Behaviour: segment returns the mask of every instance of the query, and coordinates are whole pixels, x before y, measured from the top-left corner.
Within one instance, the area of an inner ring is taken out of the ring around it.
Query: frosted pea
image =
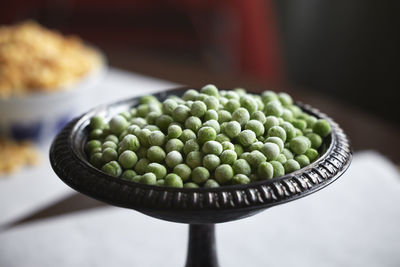
[[[266,120],[264,124],[265,130],[267,131],[274,126],[279,126],[279,121],[277,117],[273,116],[268,116],[267,115]]]
[[[216,110],[210,109],[212,110],[207,110],[204,116],[203,121],[206,121],[214,119],[214,120],[218,120],[218,114]]]
[[[191,139],[189,140],[184,144],[183,151],[185,154],[186,155],[188,155],[190,152],[195,151],[199,151],[200,147],[199,144],[198,144],[196,139]]]
[[[246,147],[249,146],[256,141],[256,135],[253,131],[249,130],[243,130],[238,136],[238,140],[241,145]]]
[[[108,147],[102,153],[102,161],[104,162],[108,162],[116,160],[118,158],[118,154],[116,150],[112,148]]]
[[[263,111],[265,106],[263,102],[262,101],[261,97],[258,95],[253,95],[254,98],[257,104],[257,110],[259,111]]]
[[[248,156],[249,162],[252,167],[257,168],[261,163],[266,161],[267,159],[262,152],[256,150],[249,153],[251,154]]]
[[[218,182],[213,179],[210,179],[206,181],[203,186],[205,188],[215,188],[219,187],[219,186]]]
[[[140,144],[140,145],[144,146],[148,146],[150,145],[148,141],[149,141],[149,137],[151,133],[151,131],[147,129],[142,129],[138,132],[137,136],[139,140]]]
[[[251,182],[251,181],[246,175],[242,174],[236,174],[232,179],[232,184],[237,185],[243,184],[247,184]]]
[[[242,107],[248,110],[249,114],[251,114],[257,110],[258,106],[256,101],[252,96],[248,95],[243,95],[240,99],[240,103],[241,107]]]
[[[120,154],[118,158],[118,162],[121,164],[124,169],[129,169],[134,167],[138,160],[137,156],[133,151],[127,150]]]
[[[176,107],[172,113],[172,117],[175,121],[183,123],[190,115],[190,109],[186,106],[182,105],[178,105],[178,107]]]
[[[235,147],[233,143],[232,145],[232,143],[228,141],[225,141],[221,143],[222,147],[224,151],[227,150],[235,150]]]
[[[209,170],[211,171],[213,170],[220,165],[220,158],[217,156],[213,154],[209,154],[205,156],[204,155],[202,162],[203,166]]]
[[[291,123],[287,122],[283,122],[280,124],[280,128],[281,127],[285,130],[286,134],[286,141],[290,141],[291,140],[295,137],[296,137],[296,130],[294,126]]]
[[[141,128],[142,128],[147,125],[147,121],[143,118],[137,117],[138,118],[133,118],[130,122],[131,124],[139,126]]]
[[[159,179],[163,179],[166,175],[167,173],[167,169],[162,165],[158,163],[153,163],[155,162],[151,163],[147,166],[147,170],[146,171],[154,174],[155,175],[157,180]]]
[[[173,121],[173,118],[171,116],[163,114],[164,115],[162,115],[156,119],[156,124],[161,130],[165,132],[169,126]]]
[[[91,132],[90,130],[89,139],[93,140],[91,139],[100,139],[103,135],[103,130],[101,129],[93,129]]]
[[[234,88],[234,92],[235,92],[240,96],[242,96],[246,94],[246,90],[243,88]]]
[[[219,155],[222,153],[223,149],[221,144],[215,141],[207,141],[202,147],[202,152],[205,154],[214,154],[218,156]]]
[[[173,173],[169,173],[165,178],[165,182],[164,185],[170,187],[174,187],[181,188],[183,187],[183,183],[182,178],[177,175]]]
[[[264,141],[267,143],[274,143],[278,145],[279,146],[279,150],[281,153],[284,147],[284,143],[281,138],[277,137],[269,137]]]
[[[294,157],[293,153],[289,150],[289,149],[285,148],[282,150],[282,154],[286,157],[287,161],[289,159],[293,159]]]
[[[227,164],[223,164],[219,166],[218,166],[215,171],[215,179],[218,183],[222,184],[226,184],[227,183],[233,178],[234,174],[233,170],[231,166]]]
[[[263,125],[260,121],[256,120],[251,120],[246,123],[245,128],[247,130],[251,130],[257,135],[255,136],[259,136],[263,135],[265,130]]]
[[[289,94],[282,92],[278,94],[278,98],[281,103],[285,106],[289,106],[293,104],[293,100],[291,96]]]
[[[331,131],[331,128],[329,124],[326,120],[320,119],[313,125],[313,132],[323,137],[324,137],[328,136]]]
[[[137,108],[137,116],[142,117],[142,118],[146,117],[149,112],[149,105],[145,104],[140,104]]]
[[[93,153],[90,157],[90,163],[91,163],[96,167],[101,167],[103,163],[102,157],[102,153],[100,152],[95,152],[97,153]]]
[[[217,134],[214,128],[207,126],[199,129],[198,134],[198,139],[199,143],[203,144],[204,143],[208,141],[216,140],[215,139]]]
[[[285,174],[287,174],[295,171],[300,169],[301,168],[299,163],[296,160],[292,159],[288,159],[283,165],[285,170]]]
[[[220,96],[219,100],[220,106],[220,110],[222,107],[222,110],[228,101],[228,99],[223,96]]]
[[[135,176],[137,176],[136,172],[132,170],[126,170],[122,173],[121,178],[122,178],[129,181],[132,181]]]
[[[310,162],[309,158],[305,155],[299,155],[294,158],[298,163],[299,163],[301,168],[306,166],[310,164]]]
[[[209,120],[203,123],[204,128],[206,126],[208,126],[214,128],[214,129],[218,135],[220,132],[220,126],[218,122],[219,121],[213,120]]]
[[[224,143],[222,142],[229,141],[227,142],[231,141],[229,137],[224,134],[220,133],[221,134],[217,134],[215,141],[219,142],[220,143]]]
[[[120,165],[119,165],[117,161],[111,161],[107,163],[102,167],[102,171],[113,176],[119,177],[122,173],[122,169]]]
[[[162,109],[163,113],[168,115],[172,115],[172,113],[178,105],[178,104],[175,100],[171,99],[167,99],[163,102],[162,107]]]
[[[283,166],[281,162],[277,161],[270,161],[269,163],[272,165],[273,169],[273,177],[279,177],[284,175],[285,173],[284,167]]]
[[[153,111],[151,112],[149,112],[146,117],[146,119],[147,123],[151,124],[155,124],[156,123],[156,119],[161,115],[159,112]]]
[[[196,102],[195,100],[193,104],[192,104],[190,112],[192,116],[195,116],[200,118],[204,116],[207,110],[207,107],[205,103],[197,100]]]
[[[286,140],[286,132],[282,127],[278,126],[272,126],[268,131],[268,137],[272,137],[274,136],[280,138],[284,143]]]
[[[196,139],[196,135],[193,131],[189,129],[184,129],[179,139],[184,143],[185,143],[189,140],[192,139]]]
[[[310,162],[314,161],[319,155],[317,151],[318,150],[316,150],[312,148],[308,149],[304,154],[305,155],[309,158]]]
[[[298,116],[304,112],[298,107],[299,106],[292,105],[290,106],[287,107],[287,108],[292,111],[294,117],[300,117]]]
[[[129,126],[129,124],[125,118],[119,115],[116,115],[110,120],[109,124],[111,132],[117,135],[118,135]]]
[[[190,110],[192,105],[193,105],[194,101],[189,100],[188,102],[187,100],[185,104]]]
[[[318,149],[321,145],[322,144],[322,140],[321,136],[318,136],[320,135],[313,133],[309,133],[311,134],[307,134],[306,137],[310,140],[311,144],[311,147],[315,149]]]
[[[232,121],[227,123],[224,129],[225,130],[225,134],[231,138],[237,137],[241,132],[241,126],[239,122],[235,121]]]
[[[158,163],[163,161],[166,157],[166,155],[164,151],[161,147],[157,146],[152,146],[148,149],[147,154],[147,158],[152,162],[158,162]]]
[[[219,95],[219,94],[218,90],[216,86],[212,84],[208,84],[201,88],[200,92],[204,94],[206,94],[212,96],[218,97]]]
[[[273,169],[274,171],[272,164],[268,162],[263,162],[258,165],[257,170],[258,177],[263,180],[272,178],[273,176]]]
[[[264,144],[262,142],[258,141],[252,144],[248,147],[248,151],[260,150]]]
[[[155,174],[151,173],[145,173],[141,178],[139,182],[143,184],[154,185],[155,185],[157,180]]]
[[[302,131],[300,129],[296,128],[295,127],[296,132],[296,136],[295,134],[296,138],[297,136],[301,136],[304,135]]]
[[[281,118],[286,121],[292,122],[294,117],[292,112],[290,112],[292,111],[286,108],[284,108],[282,113]]]
[[[183,94],[182,99],[186,101],[192,100],[190,101],[195,101],[199,94],[198,91],[197,91],[193,89],[190,89],[188,90]]]
[[[165,179],[161,179],[157,180],[155,185],[158,186],[165,186]]]
[[[293,138],[290,142],[290,148],[294,153],[298,154],[302,154],[306,152],[310,147],[310,142],[306,137],[302,136],[300,136]]]
[[[168,140],[165,146],[165,149],[167,153],[171,152],[172,151],[177,151],[181,152],[183,149],[184,145],[182,141],[178,139],[171,139],[169,140]]]
[[[251,152],[245,152],[241,154],[239,158],[242,159],[247,160],[245,161],[250,162],[250,157],[249,159],[250,153]]]
[[[200,187],[196,184],[192,182],[187,182],[189,183],[185,183],[183,186],[183,188],[198,188]]]
[[[283,112],[283,108],[280,102],[275,100],[272,101],[265,105],[264,110],[265,114],[267,115],[271,115],[279,117],[281,116]]]
[[[249,121],[250,117],[250,115],[247,109],[240,107],[232,113],[232,120],[239,122],[241,126],[243,126]]]
[[[104,128],[106,123],[105,122],[103,117],[99,115],[93,115],[95,116],[91,117],[89,126],[90,126],[91,129],[102,129]]]
[[[159,102],[157,98],[155,96],[151,95],[145,95],[147,96],[142,96],[139,101],[140,104],[148,104],[153,102],[157,103]]]
[[[239,174],[250,175],[251,173],[251,167],[248,162],[244,159],[238,159],[233,163],[232,167],[235,173],[235,174]]]
[[[98,148],[102,147],[102,143],[98,140],[90,140],[86,145],[85,147],[87,152],[90,154],[94,150],[97,148]]]
[[[199,167],[194,168],[192,172],[191,179],[194,183],[199,184],[201,184],[208,180],[210,176],[210,174],[208,170],[206,168],[202,167],[199,166]]]
[[[168,138],[170,139],[179,138],[182,133],[182,128],[180,126],[176,125],[170,125],[168,128]]]
[[[257,111],[251,114],[250,119],[254,120],[258,120],[259,121],[263,124],[265,124],[266,120],[266,118],[265,114],[261,111]]]
[[[221,163],[226,164],[232,165],[236,160],[237,159],[237,155],[234,150],[227,150],[223,151],[220,157]]]
[[[219,106],[219,101],[217,97],[213,96],[211,96],[207,97],[204,101],[204,102],[206,105],[208,110],[218,110]]]
[[[307,126],[307,122],[305,120],[299,119],[295,119],[297,120],[294,120],[291,122],[293,126],[302,131],[304,131],[305,130]]]
[[[229,99],[227,103],[225,105],[225,109],[231,113],[232,113],[240,107],[240,104],[238,100],[234,99]]]
[[[229,90],[231,91],[227,91],[225,97],[229,99],[234,99],[239,100],[240,98],[240,97],[235,91]]]
[[[287,160],[285,155],[283,154],[279,154],[276,160],[277,161],[281,163],[282,164],[286,162]]]
[[[137,135],[141,128],[139,126],[135,125],[130,125],[126,130],[128,134],[130,134]]]
[[[160,129],[155,125],[147,125],[142,129],[147,129],[151,131],[152,132],[156,131],[160,131]]]
[[[192,168],[192,169],[202,165],[203,154],[201,152],[197,151],[193,151],[189,153],[186,158],[186,164]]]
[[[311,128],[311,130],[317,121],[317,118],[313,116],[309,115],[311,116],[307,116],[305,119],[307,124],[307,128]]]
[[[164,134],[160,131],[155,131],[151,132],[148,138],[148,143],[153,146],[163,146],[164,144],[166,139]]]
[[[196,98],[196,100],[200,101],[204,101],[208,96],[208,95],[201,93],[200,92]]]
[[[177,151],[172,151],[168,153],[165,159],[165,161],[167,165],[169,168],[173,168],[177,165],[183,162],[183,158],[181,154]]]
[[[236,153],[238,156],[242,155],[242,154],[244,151],[242,146],[238,144],[234,144],[234,149]]]
[[[268,161],[274,160],[278,157],[280,153],[280,149],[278,145],[274,143],[265,143],[260,150],[267,158]]]
[[[220,110],[217,112],[218,116],[218,121],[221,125],[223,122],[227,122],[231,121],[232,117],[231,113],[229,111],[225,110]]]
[[[188,180],[190,180],[189,179],[191,175],[191,170],[189,166],[185,164],[181,163],[181,164],[176,165],[173,170],[173,172],[179,176],[184,182]]]
[[[278,98],[277,94],[275,92],[267,90],[268,91],[264,91],[261,95],[262,100],[264,104],[268,104],[270,102],[274,100],[277,100]]]
[[[129,111],[131,115],[131,117],[136,117],[137,115],[137,109],[135,108],[131,108],[133,109],[129,109],[131,110]]]

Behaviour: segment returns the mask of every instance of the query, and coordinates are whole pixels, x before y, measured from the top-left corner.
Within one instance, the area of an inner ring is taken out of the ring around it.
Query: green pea
[[[285,170],[285,174],[293,172],[300,169],[301,168],[299,163],[296,160],[292,159],[288,159],[283,165]]]
[[[172,122],[173,122],[173,118],[171,116],[163,114],[164,115],[162,115],[156,119],[156,124],[163,132],[167,131],[167,129]]]
[[[119,165],[117,161],[111,161],[107,163],[102,167],[102,171],[110,175],[118,177],[122,174],[122,169],[120,165]]]
[[[96,167],[101,167],[103,164],[104,163],[102,159],[102,153],[100,152],[96,152],[98,153],[93,153],[90,157],[90,163],[91,163]]]
[[[315,149],[318,149],[322,144],[322,140],[321,136],[317,135],[319,134],[312,133],[310,133],[305,136],[310,140],[311,143],[311,147]]]
[[[129,124],[125,118],[119,115],[116,115],[118,116],[114,116],[110,121],[109,124],[111,132],[117,135],[121,134],[123,130],[125,130],[129,125]]]
[[[151,173],[145,173],[141,178],[139,182],[145,184],[151,185],[155,185],[157,180],[155,174]]]
[[[208,141],[203,145],[202,150],[202,152],[205,154],[213,154],[217,155],[217,156],[221,154],[223,149],[221,144],[215,141]]]
[[[200,187],[196,184],[192,182],[187,182],[189,183],[185,183],[183,186],[183,188],[198,188]]]
[[[295,160],[299,163],[301,168],[302,168],[310,164],[310,162],[309,158],[305,155],[299,155],[295,157]]]
[[[259,151],[255,150],[255,151],[250,152],[249,158],[249,162],[252,167],[255,168],[263,162],[264,162],[268,159],[264,156],[264,154]]]
[[[219,95],[219,94],[218,90],[216,86],[211,84],[209,84],[201,88],[200,92],[207,95],[218,97]]]
[[[220,158],[217,156],[213,154],[209,154],[205,156],[204,156],[202,160],[202,163],[204,167],[211,171],[218,167],[220,164]]]
[[[147,166],[147,170],[146,171],[154,174],[155,175],[157,180],[159,179],[163,179],[166,176],[167,172],[166,168],[162,165],[158,163],[153,163],[155,162],[151,163]]]
[[[236,99],[229,99],[225,106],[225,109],[231,113],[232,113],[240,107],[240,104],[238,100]]]
[[[103,129],[105,125],[105,122],[103,117],[99,115],[94,115],[90,120],[90,125],[89,125],[91,129]]]
[[[177,175],[173,173],[171,173],[167,175],[165,179],[165,186],[170,187],[182,188],[183,186],[183,182],[181,178]]]
[[[163,146],[165,142],[166,138],[164,134],[160,131],[154,131],[150,133],[148,137],[148,141],[149,145],[154,146]]]
[[[321,119],[316,121],[313,127],[313,132],[323,137],[327,137],[330,134],[331,130],[330,124],[325,120]]]
[[[234,171],[234,173],[238,174],[242,174],[247,175],[247,176],[251,174],[251,167],[248,162],[244,159],[238,159],[233,163],[232,167]]]
[[[203,121],[214,120],[218,120],[218,114],[216,110],[210,109],[211,110],[207,110],[204,116]]]
[[[283,154],[279,154],[276,160],[277,161],[281,163],[282,164],[286,162],[287,160],[286,156]]]
[[[190,112],[192,116],[198,117],[200,118],[204,116],[207,110],[207,107],[205,103],[201,101],[194,101],[194,102],[191,107],[191,111]]]
[[[241,132],[241,126],[239,122],[235,121],[232,121],[227,123],[224,130],[225,130],[225,134],[231,138],[237,137]]]
[[[86,151],[90,154],[93,150],[102,146],[101,142],[98,140],[90,140],[86,145]]]
[[[303,136],[299,136],[294,138],[290,141],[290,148],[294,153],[298,154],[302,154],[306,152],[310,147],[311,143],[310,142],[306,137]]]
[[[134,151],[126,150],[119,155],[118,161],[122,166],[123,168],[128,169],[133,168],[137,162],[138,160],[137,156]]]
[[[284,175],[285,174],[285,170],[281,162],[277,161],[270,161],[269,163],[272,165],[273,169],[273,177],[279,177]]]
[[[193,169],[199,166],[201,166],[203,157],[203,154],[201,152],[197,151],[193,151],[189,153],[186,158],[186,164],[189,166]]]
[[[101,129],[94,129],[90,132],[89,137],[90,140],[96,139],[100,139],[103,135],[103,130]]]
[[[283,104],[281,105],[288,106],[293,104],[293,100],[289,94],[282,92],[278,94],[278,97],[279,101]]]
[[[188,90],[183,94],[182,99],[186,101],[192,100],[192,101],[196,100],[196,99],[199,94],[197,91],[193,89],[190,89]]]
[[[204,128],[205,127],[211,127],[215,130],[217,134],[220,133],[220,126],[218,122],[219,121],[213,120],[209,120],[203,123]]]
[[[184,182],[188,180],[190,180],[189,179],[191,175],[191,170],[189,166],[185,164],[181,163],[181,164],[176,165],[173,170],[173,172],[179,176]]]
[[[203,144],[208,141],[212,141],[215,140],[217,134],[214,128],[207,126],[199,129],[198,134],[198,139],[199,143]]]
[[[236,174],[232,179],[232,184],[237,185],[243,184],[247,184],[251,182],[251,181],[246,175],[242,174]]]
[[[208,110],[218,110],[219,106],[219,101],[217,97],[213,96],[208,96],[204,101],[204,102],[206,105]]]
[[[221,124],[224,122],[228,122],[231,121],[232,117],[231,113],[229,111],[225,110],[220,110],[216,113],[218,113],[218,123]]]
[[[258,107],[257,103],[255,99],[249,95],[245,95],[241,97],[240,100],[241,107],[242,107],[248,110],[249,114],[250,114],[254,113],[257,109]]]
[[[192,130],[188,129],[184,129],[179,139],[184,143],[185,143],[189,140],[191,139],[195,139],[197,138],[195,133]]]
[[[278,157],[280,153],[280,149],[278,145],[274,143],[265,143],[260,150],[267,158],[268,161],[274,160]]]
[[[274,171],[272,164],[268,162],[263,162],[258,165],[257,170],[258,177],[263,180],[272,178],[273,176],[273,169]]]
[[[158,146],[152,146],[148,149],[147,154],[147,158],[152,162],[156,162],[160,163],[161,162],[166,158],[166,154],[162,148]]]
[[[263,124],[267,123],[266,122],[266,118],[265,114],[261,111],[255,111],[255,112],[251,114],[250,119],[259,121]]]
[[[279,147],[279,151],[281,152],[283,150],[284,146],[284,142],[278,137],[269,137],[264,141],[267,143],[274,143],[278,145]]]
[[[203,186],[205,187],[203,188],[215,188],[219,187],[219,186],[218,182],[213,179],[210,179],[206,181]]]
[[[222,147],[224,151],[227,150],[235,150],[235,147],[233,143],[232,145],[232,143],[228,141],[225,141],[221,143]]]
[[[132,170],[126,170],[122,173],[121,178],[125,180],[131,181],[133,180],[135,176],[137,176],[136,172]]]
[[[283,112],[283,108],[280,102],[275,100],[271,101],[265,105],[264,110],[265,114],[269,116],[270,115],[279,117],[281,116]]]
[[[272,91],[266,90],[268,91],[264,91],[261,95],[262,101],[264,104],[268,104],[270,102],[274,100],[277,100],[278,98],[276,93]]]
[[[118,154],[116,150],[112,148],[109,147],[105,149],[102,154],[102,161],[105,162],[115,161],[118,157]]]
[[[190,152],[195,151],[199,151],[200,147],[196,140],[197,139],[191,139],[189,140],[184,144],[183,151],[185,154],[186,155],[188,155]]]
[[[279,126],[279,121],[277,117],[273,116],[270,116],[266,117],[266,120],[264,124],[265,130],[267,131],[271,128],[275,126]]]
[[[167,99],[163,102],[162,106],[162,110],[165,114],[170,115],[172,115],[173,110],[178,106],[178,104],[175,100],[171,99]]]
[[[182,141],[178,139],[170,139],[166,144],[165,149],[167,153],[171,152],[172,151],[177,151],[181,152],[183,149],[184,145]]]
[[[317,152],[318,151],[312,148],[308,149],[307,150],[304,154],[305,155],[309,158],[310,162],[313,162],[319,155],[319,153]]]
[[[192,181],[196,183],[196,184],[200,184],[204,183],[208,178],[209,180],[210,175],[209,171],[205,168],[200,166],[193,169],[191,177]]]
[[[234,144],[234,149],[236,153],[238,156],[242,155],[244,151],[243,147],[239,144]]]
[[[232,113],[232,120],[239,122],[240,125],[243,126],[249,121],[250,117],[250,115],[247,109],[241,107],[237,109]]]
[[[233,170],[231,166],[227,164],[222,164],[215,169],[215,179],[218,183],[222,184],[226,184],[227,183],[233,178],[234,174]]]
[[[286,132],[282,127],[278,126],[272,126],[268,131],[268,137],[272,137],[274,136],[280,138],[284,143],[286,140]]]
[[[294,157],[293,153],[289,150],[286,148],[285,147],[282,151],[282,153],[286,158],[287,159],[293,159]]]
[[[246,123],[245,128],[247,130],[251,130],[257,135],[255,136],[260,136],[264,134],[265,128],[264,130],[264,126],[260,121],[256,120],[251,120]]]
[[[227,164],[231,165],[236,161],[237,157],[237,155],[234,150],[226,150],[224,151],[223,151],[220,157],[221,161],[223,164]]]
[[[186,128],[191,130],[196,133],[202,126],[202,122],[201,121],[198,117],[192,116],[188,118],[187,118],[185,122],[185,126]]]
[[[253,131],[249,130],[243,130],[238,136],[238,140],[241,145],[246,147],[249,146],[256,141],[256,135]]]
[[[224,134],[220,133],[222,134],[217,134],[215,141],[219,142],[220,143],[224,143],[222,142],[229,141],[227,142],[231,141],[229,137]]]

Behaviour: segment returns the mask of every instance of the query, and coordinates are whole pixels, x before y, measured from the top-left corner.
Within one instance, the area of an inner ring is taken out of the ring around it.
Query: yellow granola
[[[28,21],[12,26],[4,26],[0,27],[0,98],[6,98],[12,96],[18,96],[40,91],[49,92],[64,88],[72,84],[95,68],[99,67],[101,62],[101,58],[96,51],[86,46],[78,37],[72,36],[64,36],[58,32],[47,29],[32,21]]]
[[[32,143],[26,141],[18,142],[0,137],[0,178],[2,174],[9,174],[17,171],[24,166],[28,165],[30,166],[34,165],[38,163],[40,158],[39,153]]]

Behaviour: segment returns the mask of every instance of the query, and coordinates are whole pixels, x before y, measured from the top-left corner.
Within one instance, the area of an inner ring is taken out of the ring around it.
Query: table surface
[[[348,186],[342,185],[342,189],[354,187],[358,193],[358,198],[353,197],[349,191],[338,195],[341,187],[334,184],[330,190],[339,187],[324,200],[317,197],[320,193],[306,202],[302,200],[298,203],[312,203],[324,201],[332,203],[339,197],[345,197],[340,204],[347,208],[343,211],[336,205],[337,215],[328,212],[320,202],[303,214],[295,213],[296,208],[292,208],[293,214],[289,216],[288,220],[301,223],[299,225],[287,223],[280,225],[279,220],[281,208],[270,209],[278,214],[275,219],[269,217],[269,211],[263,215],[268,223],[271,219],[280,230],[276,232],[268,232],[264,237],[270,240],[282,239],[282,244],[276,248],[268,246],[268,250],[278,254],[285,250],[283,244],[292,245],[295,250],[290,237],[304,239],[313,232],[313,228],[323,225],[337,225],[348,230],[356,230],[360,243],[374,242],[365,237],[368,225],[364,225],[364,221],[372,223],[375,236],[387,245],[381,247],[375,244],[364,248],[375,253],[379,259],[392,258],[397,265],[391,265],[394,261],[388,261],[388,266],[399,266],[400,260],[392,250],[393,246],[400,248],[398,228],[391,225],[400,219],[399,208],[391,203],[399,203],[399,177],[395,166],[380,155],[364,153],[355,156],[354,165],[358,165],[357,172],[353,166],[341,180],[349,179],[353,183]],[[31,246],[31,239],[38,233],[44,233],[49,225],[57,231],[72,227],[67,223],[76,219],[87,227],[91,219],[90,215],[117,223],[112,217],[124,219],[130,212],[115,208],[105,208],[104,204],[73,191],[61,182],[51,170],[47,157],[50,141],[41,147],[44,160],[39,167],[25,170],[12,176],[0,179],[0,236],[0,244],[5,244],[0,251],[5,248],[7,255],[21,256],[16,252],[12,239],[25,240],[25,249],[35,251]],[[375,118],[366,117],[363,113],[336,102],[335,105],[328,99],[304,92],[293,91],[294,97],[315,106],[333,117],[345,130],[350,135],[357,150],[372,148],[382,151],[384,146],[395,147],[396,126],[390,131],[381,131],[391,128],[387,124]],[[98,89],[96,100],[98,105],[116,100],[159,91],[178,86],[178,84],[141,75],[126,72],[112,68]],[[352,264],[359,265],[357,257],[350,259],[349,252],[338,250],[337,254],[328,256],[329,250],[346,241],[345,231],[338,238],[325,231],[322,236],[334,239],[330,245],[322,250],[330,260],[339,259],[337,266],[347,257]],[[221,233],[221,239],[230,240],[229,235],[238,231],[246,234],[247,230],[241,229],[241,222],[227,224],[226,234]],[[182,227],[172,226],[161,226],[161,230],[167,231],[171,228],[176,235],[182,236]],[[240,258],[223,259],[224,266],[239,266]],[[256,216],[246,224],[250,231],[247,236],[252,235],[250,230],[260,226]],[[140,227],[156,220],[137,214]],[[317,221],[303,221],[307,216],[318,213]],[[382,187],[380,181],[373,181],[386,176],[389,182]],[[305,261],[307,255],[297,251],[294,255]],[[398,160],[398,152],[390,152],[385,155]],[[247,251],[251,256],[264,253],[257,248],[253,252]],[[173,258],[173,262],[182,265],[182,256]],[[243,254],[233,247],[229,255]],[[319,240],[313,240],[310,245],[320,247]],[[356,247],[359,243],[354,241],[351,248],[360,254]],[[254,242],[261,244],[263,236],[257,236]],[[371,145],[366,147],[362,144],[368,139]],[[49,240],[42,240],[40,245],[46,246]],[[4,263],[11,258],[0,255],[0,259],[5,259]],[[379,266],[375,260],[367,266]],[[32,184],[32,180],[36,181],[34,187],[22,186]],[[29,254],[36,262],[40,262],[39,258]],[[388,233],[379,233],[380,226]],[[312,263],[327,266],[317,260]],[[386,144],[377,149],[376,143]],[[258,258],[257,263],[262,264],[263,259]],[[46,266],[46,262],[41,263],[36,266]],[[298,227],[303,230],[299,233],[295,231]],[[347,201],[353,201],[353,205],[347,205]],[[365,129],[366,125],[370,126],[366,134]],[[61,256],[54,251],[56,258]],[[376,140],[370,136],[382,138]],[[368,177],[368,183],[362,183]],[[348,220],[351,226],[345,225]],[[288,207],[295,205],[288,203]],[[361,228],[357,230],[357,223]],[[234,243],[240,247],[241,243]],[[85,262],[84,258],[78,259]],[[383,199],[379,198],[382,193]],[[88,109],[92,107],[81,107]],[[393,236],[389,234],[392,230]]]

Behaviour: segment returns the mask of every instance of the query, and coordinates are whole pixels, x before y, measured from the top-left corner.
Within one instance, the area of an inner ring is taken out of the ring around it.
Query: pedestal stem
[[[214,224],[191,224],[189,227],[189,233],[188,250],[186,263],[185,267],[219,267],[217,257],[215,235],[215,228]]]

